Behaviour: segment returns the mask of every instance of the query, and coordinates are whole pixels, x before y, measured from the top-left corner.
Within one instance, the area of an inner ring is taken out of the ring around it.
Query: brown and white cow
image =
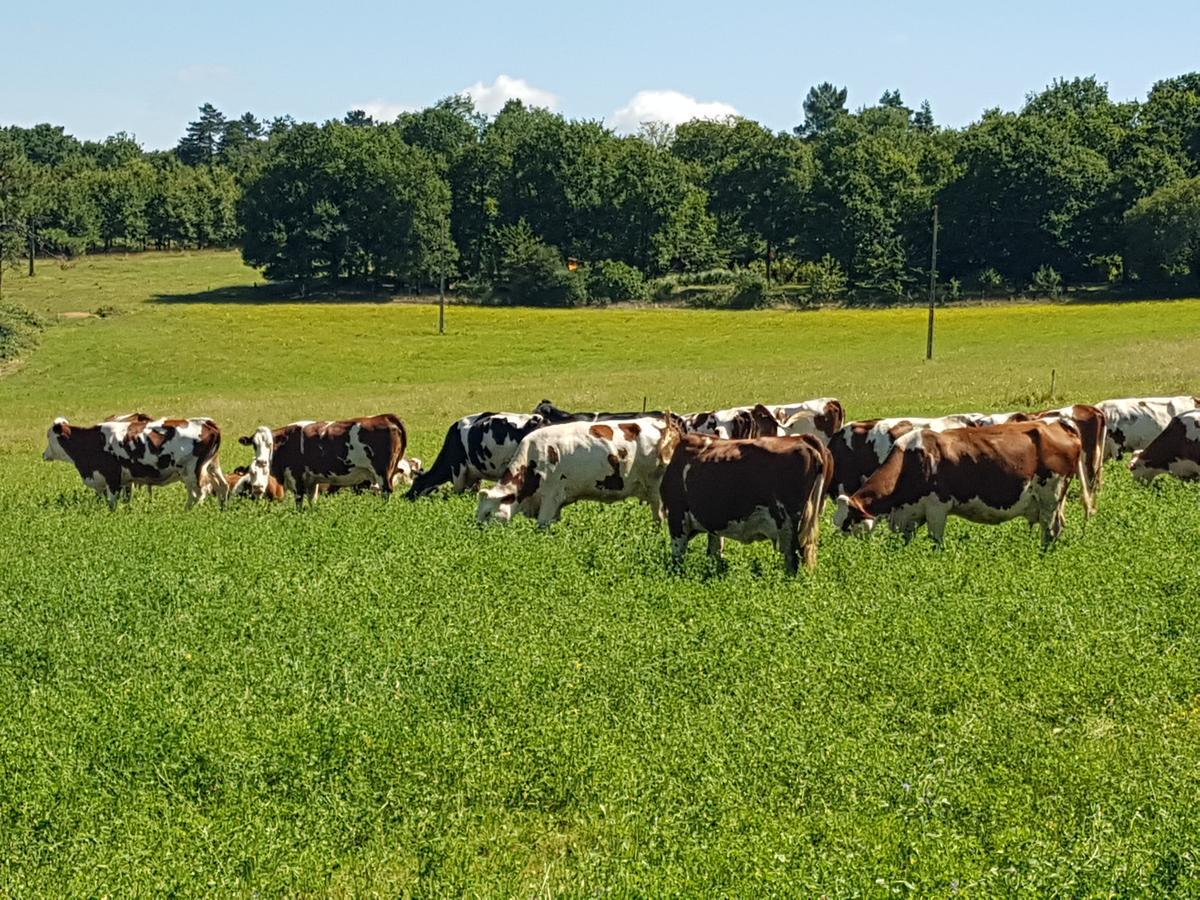
[[[1160,475],[1170,475],[1183,480],[1200,480],[1200,410],[1183,413],[1172,418],[1165,429],[1143,450],[1134,453],[1130,468],[1133,477],[1147,485]]]
[[[683,415],[686,431],[726,438],[747,438],[791,434],[816,434],[827,439],[843,427],[845,415],[841,402],[834,398],[819,398],[802,402],[770,406],[761,404]]]
[[[160,486],[182,481],[188,490],[188,507],[202,501],[210,493],[216,493],[223,502],[227,495],[227,481],[219,462],[220,428],[209,418],[143,420],[139,418],[125,418],[92,426],[74,425],[62,417],[55,419],[47,434],[47,448],[43,455],[44,460],[70,462],[75,466],[83,481],[114,508],[123,492],[133,485]]]
[[[283,486],[271,473],[271,465],[274,441],[272,430],[266,426],[259,426],[252,435],[239,437],[239,443],[254,448],[254,458],[249,466],[238,466],[228,474],[229,495],[276,501],[282,500],[285,492]]]
[[[796,574],[802,556],[806,568],[816,567],[819,524],[825,493],[833,474],[832,458],[823,443],[813,435],[727,440],[706,435],[681,434],[677,428],[670,428],[659,453],[670,461],[662,478],[661,492],[676,565],[681,565],[689,542],[698,533],[708,533],[708,555],[721,560],[724,537],[746,543],[769,539],[783,554],[788,574]]]
[[[1017,413],[1007,414],[1007,421],[1012,422],[1061,419],[1071,423],[1078,431],[1082,440],[1085,463],[1084,469],[1089,492],[1083,496],[1091,498],[1090,505],[1085,498],[1085,513],[1090,516],[1095,514],[1108,441],[1107,415],[1098,407],[1086,404],[1074,405],[1032,413]]]
[[[1175,416],[1200,408],[1200,398],[1187,395],[1171,397],[1131,398],[1105,400],[1095,405],[1107,415],[1108,439],[1106,446],[1106,458],[1120,458],[1127,452],[1146,449],[1157,436],[1161,434]]]
[[[666,465],[658,453],[667,419],[647,416],[620,420],[562,423],[537,429],[525,437],[496,485],[480,492],[477,519],[481,524],[493,519],[507,523],[515,511],[537,519],[539,528],[547,528],[559,518],[562,508],[583,499],[611,503],[634,497],[650,505],[657,519],[661,520],[660,480]]]
[[[898,439],[915,430],[945,431],[950,429],[976,426],[979,414],[963,413],[937,417],[896,417],[866,420],[847,424],[831,437],[828,443],[834,462],[834,490],[838,493],[850,494],[859,489],[872,474],[884,463]]]
[[[313,504],[322,485],[353,486],[369,480],[386,496],[390,496],[398,469],[407,445],[406,429],[402,420],[391,413],[336,421],[309,421],[295,422],[274,430],[270,474],[295,496],[298,509],[306,498]]]
[[[929,429],[911,431],[899,438],[884,464],[851,496],[839,495],[834,524],[845,532],[868,533],[879,517],[885,517],[909,540],[923,523],[940,547],[949,515],[991,525],[1021,517],[1041,526],[1043,547],[1056,540],[1064,526],[1063,508],[1071,479],[1079,477],[1087,506],[1091,506],[1082,440],[1073,424],[1058,419],[936,431]]]

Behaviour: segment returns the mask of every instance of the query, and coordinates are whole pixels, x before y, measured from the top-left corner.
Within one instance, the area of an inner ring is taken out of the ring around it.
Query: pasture
[[[939,312],[938,359],[924,363],[924,310],[718,313],[644,309],[551,311],[451,308],[442,338],[431,305],[253,302],[255,275],[228,252],[92,259],[5,281],[6,298],[55,319],[38,348],[0,382],[0,885],[12,896],[245,893],[462,895],[791,895],[994,894],[1151,895],[1200,892],[1200,489],[1166,479],[1142,490],[1118,463],[1108,466],[1098,517],[1085,526],[1076,501],[1060,544],[1045,554],[1023,524],[989,528],[951,520],[945,553],[883,533],[861,542],[834,534],[827,511],[817,572],[789,580],[771,547],[730,545],[727,571],[712,569],[696,541],[682,577],[667,574],[668,541],[643,506],[578,504],[546,535],[527,522],[478,530],[470,495],[410,503],[342,493],[304,511],[243,503],[184,512],[184,489],[171,486],[110,514],[68,465],[41,463],[45,429],[56,414],[84,422],[128,410],[212,416],[223,426],[226,469],[249,458],[233,439],[262,423],[395,411],[409,423],[410,452],[431,462],[452,419],[487,408],[527,410],[546,396],[567,407],[696,409],[837,395],[852,417],[1047,406],[1050,368],[1057,369],[1057,401],[1193,392],[1200,386],[1200,302],[974,308]],[[103,305],[120,312],[104,318],[60,318]]]

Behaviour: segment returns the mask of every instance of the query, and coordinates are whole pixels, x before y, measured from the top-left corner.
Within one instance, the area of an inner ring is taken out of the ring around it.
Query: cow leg
[[[707,554],[718,563],[724,563],[723,555],[724,543],[723,537],[713,533],[709,533],[708,536]]]
[[[133,496],[133,486],[130,484],[123,487],[121,492],[122,498],[127,504],[131,504]]]
[[[685,531],[679,534],[672,534],[671,540],[672,552],[671,568],[677,572],[683,572],[684,560],[688,546],[693,535],[691,532]]]
[[[948,517],[949,508],[943,505],[927,505],[924,510],[923,518],[930,535],[938,550],[944,550],[944,535]],[[912,526],[914,533],[919,524],[919,519]]]
[[[547,494],[543,494],[541,500],[537,517],[537,525],[539,529],[546,530],[555,522],[560,518],[561,507],[557,498],[552,497]]]
[[[297,511],[303,510],[303,503],[306,492],[306,485],[303,477],[299,475],[293,474],[293,486]]]
[[[799,569],[799,534],[798,525],[789,519],[783,522],[781,540],[786,572],[789,576],[795,576]]]

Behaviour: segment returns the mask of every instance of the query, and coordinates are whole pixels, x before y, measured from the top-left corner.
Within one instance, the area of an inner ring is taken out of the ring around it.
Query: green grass
[[[428,305],[155,302],[155,296],[221,291],[255,280],[231,253],[84,259],[73,268],[5,279],[6,297],[46,316],[113,305],[122,315],[58,322],[0,387],[0,882],[12,896],[251,893],[762,895],[1012,894],[1149,895],[1200,893],[1200,566],[1200,495],[1193,484],[1137,488],[1119,466],[1108,471],[1099,516],[1085,527],[1075,504],[1061,545],[1044,555],[1025,526],[979,527],[952,520],[944,554],[885,534],[854,542],[825,529],[818,572],[789,581],[769,546],[730,547],[728,572],[711,571],[697,541],[683,578],[666,575],[667,542],[644,507],[576,505],[548,535],[526,522],[478,531],[470,496],[409,504],[341,494],[306,512],[244,504],[184,512],[182,488],[164,489],[110,515],[65,465],[40,463],[46,426],[57,413],[84,420],[123,410],[214,415],[232,436],[261,423],[392,410],[408,419],[414,452],[431,459],[451,418],[487,407],[527,409],[545,396],[569,406],[696,408],[837,394],[854,416],[1012,407],[1045,394],[1053,366],[1062,401],[1200,387],[1200,302],[985,308],[939,312],[939,359],[923,363],[924,312],[719,313],[676,310],[536,311],[451,308],[444,338]],[[228,440],[227,469],[249,454]]]

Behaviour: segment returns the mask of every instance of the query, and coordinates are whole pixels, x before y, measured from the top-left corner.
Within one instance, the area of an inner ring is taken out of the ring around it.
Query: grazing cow
[[[649,416],[599,422],[572,422],[542,427],[525,437],[495,487],[480,492],[477,519],[481,524],[493,518],[506,523],[516,511],[536,519],[540,528],[547,528],[558,519],[562,508],[584,498],[610,503],[634,497],[650,504],[657,519],[661,519],[659,484],[666,464],[659,455],[659,444],[668,420]]]
[[[681,565],[689,542],[697,533],[708,533],[708,555],[721,560],[724,537],[740,541],[769,540],[783,553],[788,574],[796,574],[802,555],[806,568],[815,568],[820,517],[827,485],[832,481],[833,465],[828,449],[813,435],[727,440],[699,434],[681,434],[677,428],[669,428],[660,454],[670,461],[662,478],[661,492],[676,565]]]
[[[898,417],[852,422],[844,426],[830,438],[828,445],[834,461],[834,488],[837,493],[851,494],[859,489],[865,482],[885,461],[899,438],[915,430],[928,430],[939,432],[954,428],[975,427],[977,414],[965,413],[934,418],[922,417]]]
[[[274,430],[270,474],[295,495],[298,509],[306,497],[314,504],[322,485],[355,485],[365,480],[375,483],[385,496],[390,496],[399,464],[403,458],[407,442],[406,428],[402,420],[391,413],[336,421],[296,422]]]
[[[1167,426],[1174,416],[1200,408],[1200,398],[1192,396],[1133,398],[1106,400],[1095,405],[1106,414],[1108,429],[1108,439],[1106,445],[1106,458],[1122,458],[1126,452],[1146,449],[1149,445]]]
[[[900,437],[883,465],[852,496],[840,495],[834,524],[846,532],[867,533],[881,515],[910,540],[922,523],[940,547],[949,514],[980,523],[995,524],[1020,517],[1041,526],[1043,547],[1056,540],[1064,525],[1063,510],[1071,478],[1079,477],[1087,506],[1091,505],[1082,440],[1075,426],[1060,419],[936,431],[929,429],[916,430]]]
[[[826,441],[844,425],[844,410],[841,403],[833,398],[819,398],[803,402],[770,406],[762,404],[684,415],[685,431],[727,438],[745,438],[791,434],[816,434]]]
[[[496,480],[504,472],[522,440],[529,434],[547,424],[547,420],[540,415],[485,412],[464,417],[449,427],[440,450],[432,466],[416,474],[406,498],[413,500],[430,494],[443,484],[449,484],[455,492],[475,490],[483,479]]]
[[[62,417],[55,419],[48,432],[48,443],[43,459],[65,461],[74,464],[84,482],[99,495],[106,497],[111,509],[115,507],[124,490],[134,485],[159,486],[182,481],[188,489],[188,509],[214,491],[223,502],[227,494],[227,481],[219,463],[220,429],[211,419],[125,419],[88,426],[73,425]]]
[[[1133,477],[1147,484],[1151,483],[1157,476],[1167,474],[1185,480],[1200,480],[1200,410],[1183,413],[1172,418],[1165,429],[1143,450],[1134,453],[1130,467]]]
[[[703,434],[728,439],[745,439],[763,436],[777,436],[784,433],[779,421],[764,404],[757,404],[752,407],[740,407],[710,412],[691,414],[685,417],[686,431],[690,433]]]

